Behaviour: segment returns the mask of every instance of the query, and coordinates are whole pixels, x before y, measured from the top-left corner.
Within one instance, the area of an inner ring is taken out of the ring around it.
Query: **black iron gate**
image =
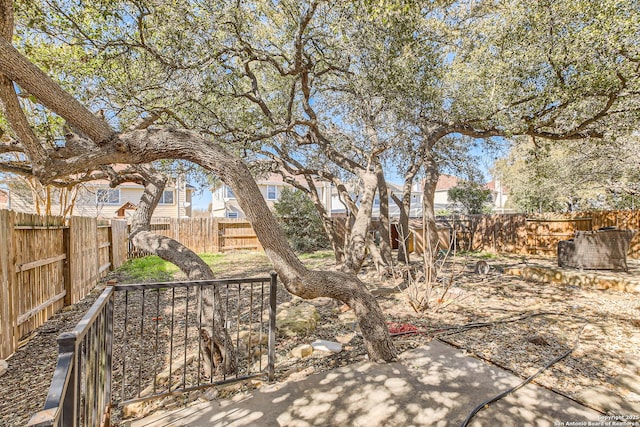
[[[275,364],[275,321],[277,276],[274,272],[270,277],[242,279],[123,285],[107,287],[73,331],[60,334],[58,360],[44,408],[30,419],[29,426],[86,426],[109,425],[111,407],[258,377],[273,379]],[[221,327],[233,343],[236,369],[230,374],[216,366],[208,342]],[[220,308],[223,317],[213,315],[214,306]]]

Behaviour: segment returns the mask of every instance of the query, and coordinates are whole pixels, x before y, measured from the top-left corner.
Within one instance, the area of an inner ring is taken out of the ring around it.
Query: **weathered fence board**
[[[475,215],[463,216],[452,219],[443,219],[438,223],[447,225],[454,231],[458,249],[462,250],[487,251],[552,256],[556,255],[558,241],[570,239],[578,230],[596,230],[602,227],[614,226],[620,229],[631,229],[640,231],[640,211],[594,211],[584,212],[538,215],[511,214],[501,215]],[[628,258],[640,258],[640,232],[632,240]]]
[[[217,253],[238,250],[262,250],[262,247],[249,222],[243,219],[209,218],[194,218],[184,219],[162,218],[154,218],[150,229],[154,232],[176,240],[197,253]],[[130,245],[129,250],[129,258],[144,256],[149,254]]]
[[[126,220],[111,220],[111,252],[111,261],[112,269],[117,269],[127,260],[128,246],[128,225]]]
[[[262,246],[260,244],[250,223],[245,221],[223,220],[218,222],[219,252],[223,252],[237,250],[244,250],[248,249],[253,250],[262,250]]]
[[[0,358],[4,358],[13,353],[17,345],[17,338],[14,332],[15,306],[15,299],[13,296],[13,284],[15,276],[14,271],[14,253],[13,249],[14,243],[13,238],[14,216],[10,211],[4,210],[0,210]]]
[[[15,301],[14,324],[16,328],[14,332],[18,338],[24,337],[41,325],[63,307],[62,297],[65,293],[64,270],[65,250],[63,241],[64,223],[64,217],[42,216],[23,213],[12,213],[14,220],[13,240],[14,244],[14,278],[12,295]]]
[[[19,341],[41,325],[65,305],[77,302],[94,288],[100,276],[123,263],[127,255],[127,226],[125,221],[114,221],[113,231],[109,226],[98,227],[96,219],[76,217],[69,219],[69,225],[65,225],[65,219],[61,217],[41,216],[4,210],[0,210],[0,358],[6,358],[16,350]]]
[[[70,255],[68,264],[69,272],[69,287],[65,302],[68,304],[74,304],[79,301],[94,287],[99,277],[99,257],[98,244],[97,221],[95,218],[81,217],[74,216],[69,219],[69,241],[70,246],[69,251]]]

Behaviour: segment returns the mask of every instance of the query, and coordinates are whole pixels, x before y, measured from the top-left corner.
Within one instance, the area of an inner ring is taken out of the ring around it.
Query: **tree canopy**
[[[305,298],[329,296],[341,299],[356,309],[372,358],[390,360],[395,355],[375,300],[354,275],[366,254],[373,201],[378,193],[381,215],[387,208],[385,165],[393,165],[406,179],[401,204],[405,213],[413,179],[424,177],[424,219],[430,242],[437,242],[433,204],[436,182],[445,162],[461,162],[455,143],[522,136],[530,139],[536,152],[549,145],[567,148],[573,140],[592,146],[598,141],[608,144],[637,130],[640,51],[637,43],[640,9],[637,1],[609,0],[563,0],[531,3],[520,0],[461,2],[446,1],[418,2],[401,0],[338,2],[315,0],[300,1],[134,0],[99,1],[55,0],[0,1],[0,97],[3,103],[0,171],[35,175],[41,182],[63,185],[100,176],[116,182],[123,179],[108,166],[114,163],[140,164],[164,160],[179,160],[197,164],[230,186],[290,292]],[[344,273],[309,272],[296,257],[261,196],[247,163],[304,177],[310,197],[325,218],[312,179],[331,180],[352,213]],[[388,222],[381,220],[382,232],[388,232]]]

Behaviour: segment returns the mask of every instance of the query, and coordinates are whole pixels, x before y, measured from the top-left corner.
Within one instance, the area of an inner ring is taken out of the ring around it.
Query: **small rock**
[[[205,401],[210,401],[214,400],[218,397],[219,393],[219,390],[215,388],[209,388],[211,389],[207,389],[201,396],[201,399]]]
[[[330,341],[322,340],[317,340],[310,344],[314,350],[329,352],[338,353],[342,351],[342,345],[339,343]]]
[[[7,372],[8,368],[8,363],[4,360],[0,359],[0,376],[4,375]]]
[[[307,344],[302,344],[292,349],[291,352],[292,356],[296,357],[297,358],[304,358],[309,356],[313,353],[314,349],[311,345]]]
[[[249,385],[253,388],[256,389],[262,387],[265,383],[264,381],[257,379],[253,379],[249,381]]]
[[[125,405],[122,410],[123,417],[124,419],[141,417],[142,416],[149,412],[149,408],[148,402],[142,401],[143,402],[138,402]]]
[[[264,333],[260,334],[259,331],[255,330],[250,331],[248,330],[243,330],[239,332],[239,337],[246,345],[247,343],[252,347],[261,345],[266,346],[268,342],[268,334]]]
[[[251,371],[257,373],[263,371],[261,372],[266,372],[268,367],[268,354],[263,354],[260,358],[260,359],[253,363],[252,368],[251,366]],[[276,354],[275,363],[277,367],[279,362],[282,362],[281,357],[280,355]]]
[[[336,341],[342,344],[346,344],[350,342],[355,337],[355,333],[349,333],[345,334],[336,336]]]
[[[314,366],[310,366],[306,368],[305,369],[294,372],[289,375],[288,374],[287,380],[290,381],[296,381],[305,378],[310,375],[314,373],[315,369]]]

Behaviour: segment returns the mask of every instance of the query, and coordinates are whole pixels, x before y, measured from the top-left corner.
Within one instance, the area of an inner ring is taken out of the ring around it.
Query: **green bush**
[[[303,192],[285,187],[282,192],[279,201],[274,204],[275,214],[281,224],[292,247],[296,252],[307,253],[322,249],[329,248],[330,245],[322,225],[322,221],[313,203]]]

